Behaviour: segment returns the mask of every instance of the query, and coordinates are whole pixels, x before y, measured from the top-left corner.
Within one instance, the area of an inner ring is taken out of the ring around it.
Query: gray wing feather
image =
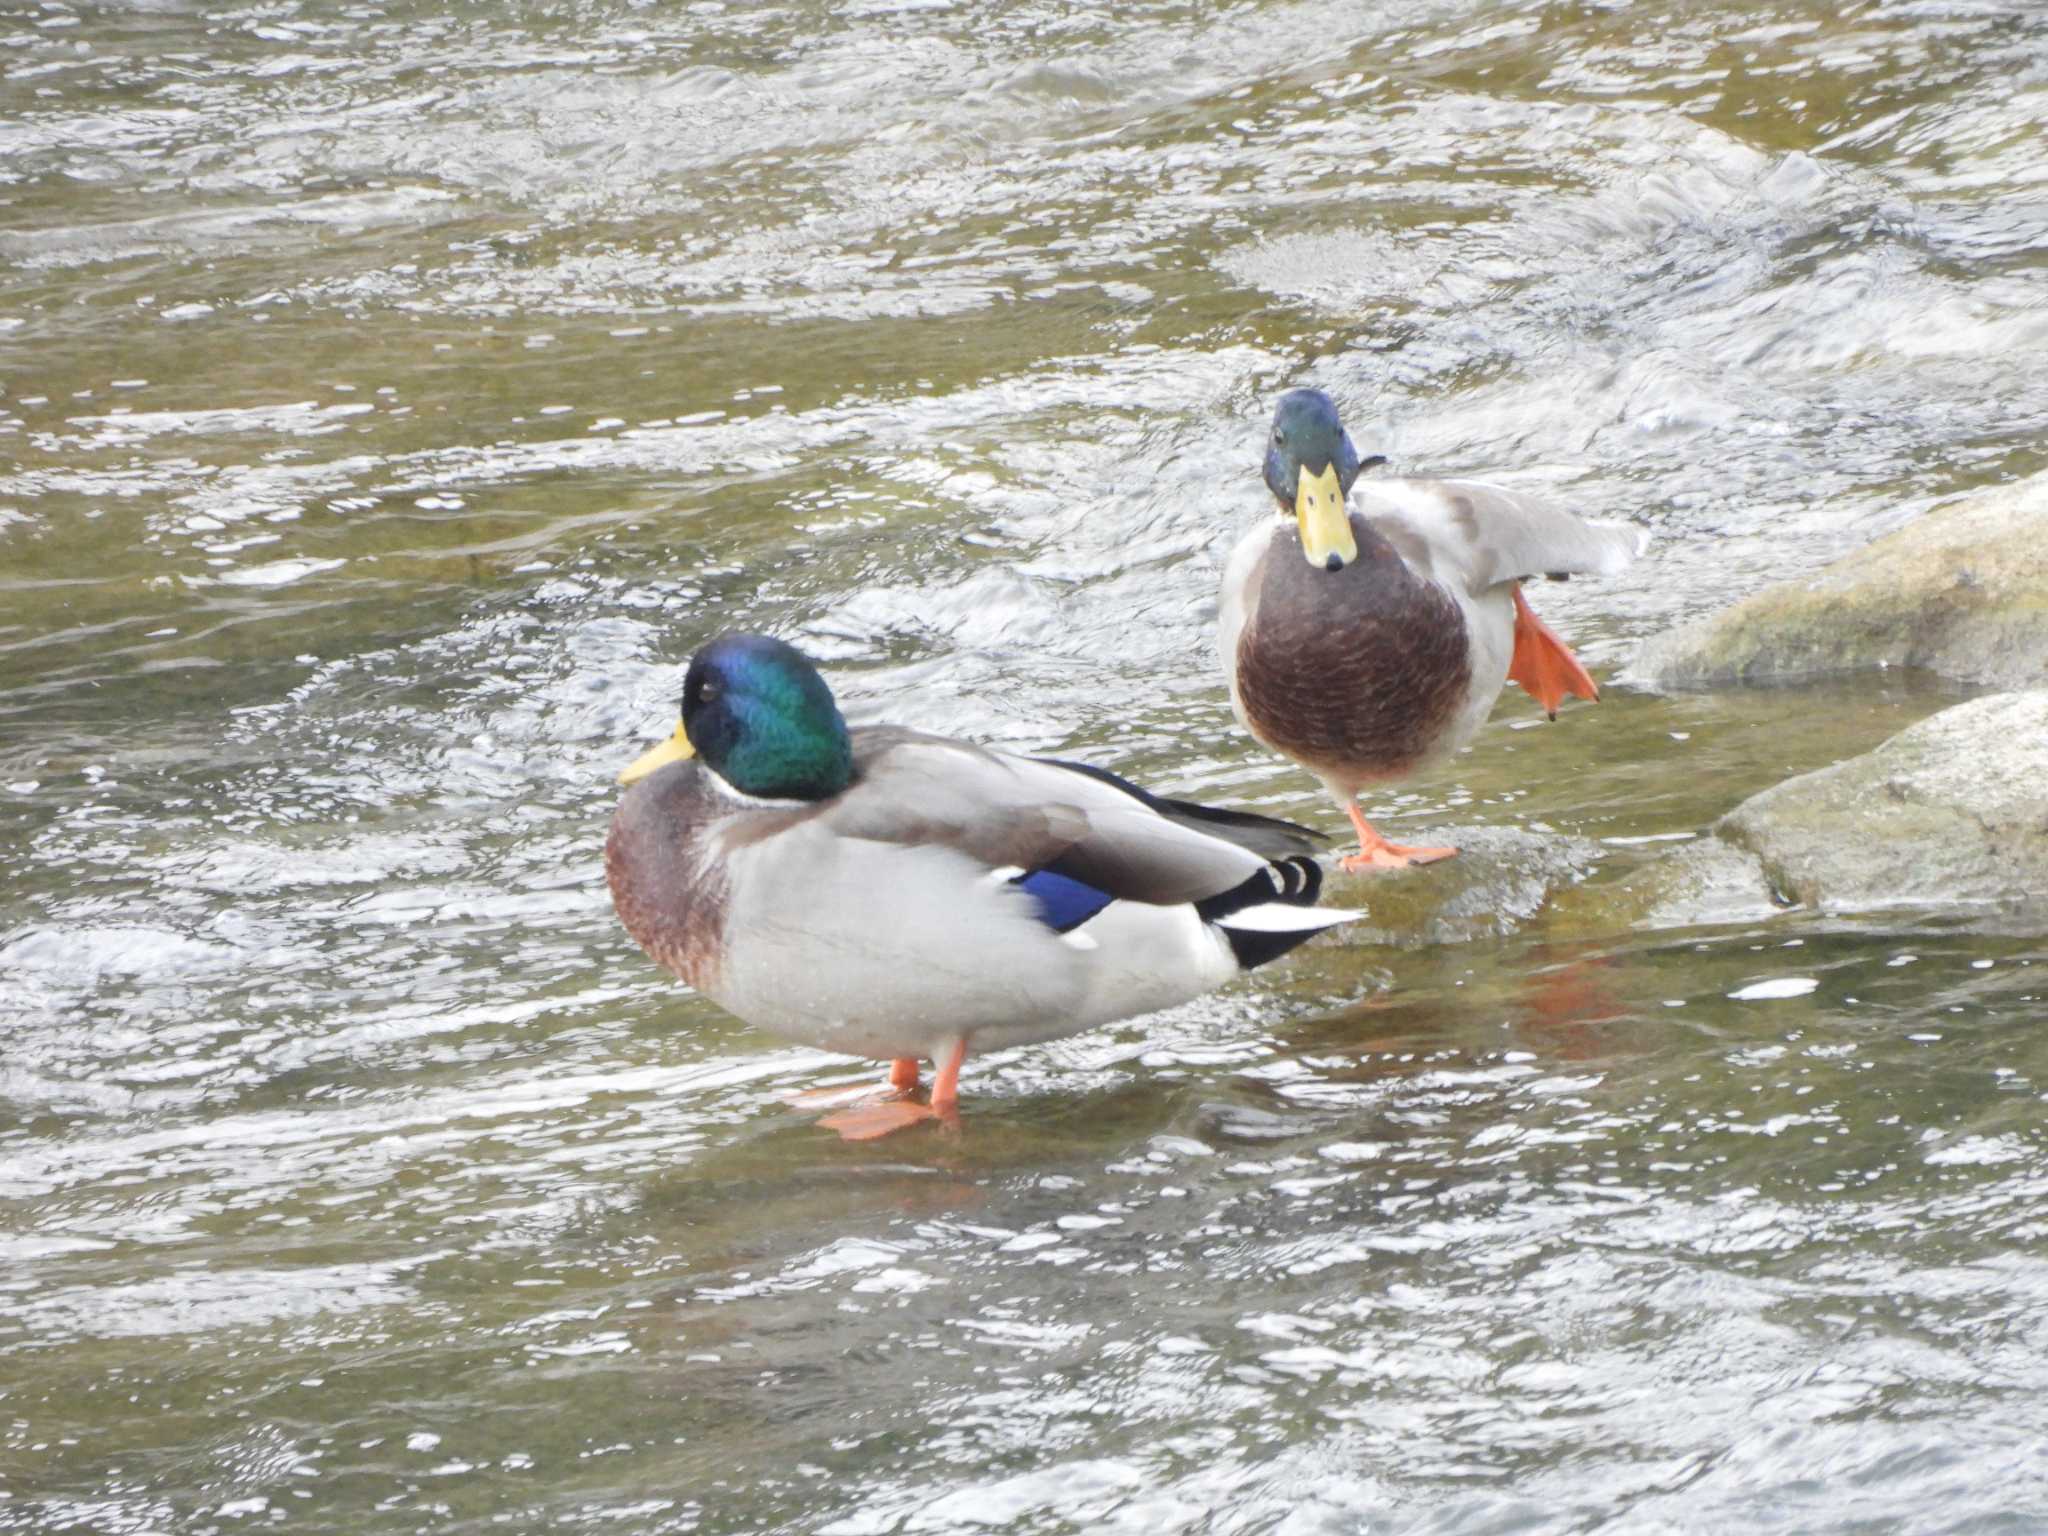
[[[954,848],[991,867],[1039,868],[1087,835],[1087,818],[1078,806],[1015,794],[999,755],[967,743],[882,725],[852,732],[857,782],[823,812],[824,824],[833,835],[906,845],[937,844]]]
[[[1615,573],[1629,564],[1647,544],[1647,534],[1632,525],[1588,521],[1535,496],[1475,481],[1386,481],[1374,481],[1355,494],[1354,509],[1378,527],[1412,563],[1424,564],[1436,578],[1459,577],[1476,593],[1509,580],[1555,573]]]
[[[1061,767],[895,728],[879,727],[853,733],[858,781],[825,812],[826,825],[835,835],[893,843],[949,846],[992,868],[1053,869],[1121,898],[1164,905],[1195,901],[1230,890],[1268,866],[1260,854],[1170,819],[1121,790]]]
[[[1166,819],[1205,835],[1220,838],[1272,860],[1298,855],[1313,856],[1329,839],[1324,833],[1278,818],[1208,805],[1201,802],[1158,796],[1100,766],[1069,760],[1037,757],[1036,762],[1084,775],[1117,788]]]

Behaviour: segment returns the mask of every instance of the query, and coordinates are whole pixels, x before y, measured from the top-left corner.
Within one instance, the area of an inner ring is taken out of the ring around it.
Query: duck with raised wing
[[[1315,907],[1322,874],[1311,853],[1320,835],[1279,820],[1154,796],[1099,767],[1010,754],[889,725],[849,729],[816,667],[788,644],[759,635],[724,634],[690,660],[675,735],[630,765],[605,852],[608,882],[622,923],[653,960],[746,1022],[785,1038],[831,1051],[890,1060],[897,1099],[836,1114],[824,1123],[861,1140],[933,1117],[956,1124],[959,1073],[969,1053],[1046,1040],[1185,1002],[1358,914]],[[929,1102],[913,1098],[923,1058],[939,1064]]]
[[[1645,536],[1632,526],[1587,521],[1522,493],[1474,481],[1375,478],[1359,483],[1361,471],[1383,460],[1361,461],[1328,394],[1301,388],[1281,397],[1268,438],[1263,477],[1280,510],[1241,539],[1225,567],[1218,642],[1235,713],[1255,739],[1314,773],[1345,810],[1359,837],[1359,853],[1342,861],[1344,869],[1399,868],[1452,856],[1453,847],[1408,847],[1389,842],[1369,825],[1355,798],[1367,786],[1407,777],[1452,755],[1476,734],[1509,679],[1527,689],[1553,719],[1566,694],[1597,700],[1599,690],[1581,664],[1532,610],[1520,587],[1525,578],[1620,571],[1640,552]]]

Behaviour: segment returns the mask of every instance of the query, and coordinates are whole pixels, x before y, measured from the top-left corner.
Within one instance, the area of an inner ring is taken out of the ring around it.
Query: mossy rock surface
[[[1997,688],[2048,686],[2048,472],[1952,502],[1835,563],[1810,580],[1777,584],[1710,618],[1650,640],[1630,665],[1627,675],[1654,688],[1700,688],[1743,682],[1772,682],[1885,667],[1920,667],[1959,681]]]

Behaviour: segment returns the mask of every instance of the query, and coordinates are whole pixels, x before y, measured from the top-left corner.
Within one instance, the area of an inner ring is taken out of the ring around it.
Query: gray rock
[[[1903,731],[1869,753],[1786,781],[1745,801],[1715,826],[1721,838],[1756,855],[1776,890],[1802,903],[1845,911],[1900,905],[1986,910],[2048,921],[2048,689],[1987,696],[1940,712]]]
[[[1817,578],[1770,587],[1723,613],[1655,638],[1634,659],[1627,674],[1654,687],[1674,688],[1771,681],[1885,666],[1926,668],[1949,678],[1999,688],[2048,685],[2048,472],[1948,503],[1825,569]]]

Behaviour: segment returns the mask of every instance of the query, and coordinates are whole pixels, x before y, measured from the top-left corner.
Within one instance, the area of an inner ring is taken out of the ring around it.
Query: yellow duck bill
[[[1353,535],[1334,459],[1320,475],[1313,475],[1305,465],[1300,468],[1295,509],[1304,556],[1313,566],[1335,572],[1357,559],[1357,545]]]
[[[683,723],[679,720],[674,732],[669,738],[640,756],[618,775],[620,785],[629,785],[671,763],[687,760],[694,755],[695,750],[689,739]]]

